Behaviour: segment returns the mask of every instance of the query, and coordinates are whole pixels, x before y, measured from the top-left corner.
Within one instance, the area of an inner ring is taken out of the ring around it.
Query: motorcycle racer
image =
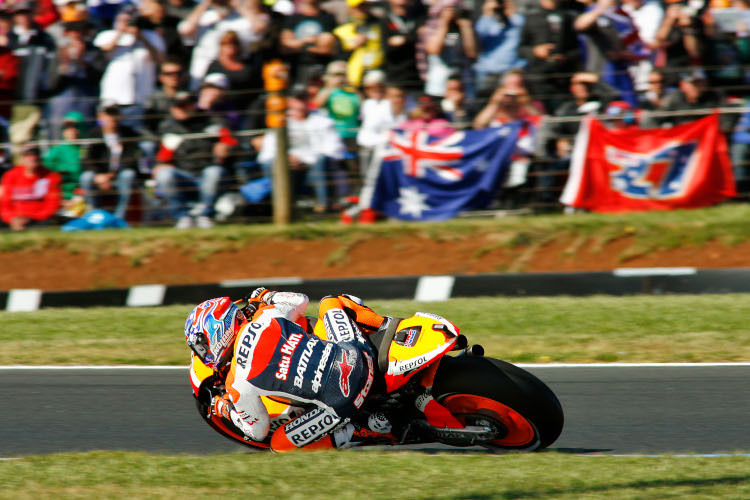
[[[301,448],[340,448],[350,445],[356,427],[348,421],[357,413],[372,390],[377,375],[377,358],[363,333],[374,333],[386,319],[365,306],[360,299],[348,295],[330,296],[320,301],[319,316],[325,328],[327,340],[323,341],[313,334],[304,313],[309,301],[303,293],[275,292],[260,287],[250,295],[249,316],[226,296],[205,301],[192,310],[186,321],[185,332],[187,343],[206,366],[225,375],[225,395],[214,397],[211,411],[232,421],[248,438],[260,442],[268,436],[270,425],[269,414],[260,396],[272,397],[312,408],[274,431],[270,441],[271,449],[280,452]],[[416,404],[433,426],[462,427],[443,406],[432,400],[427,390]],[[436,369],[426,369],[423,384],[428,390]]]

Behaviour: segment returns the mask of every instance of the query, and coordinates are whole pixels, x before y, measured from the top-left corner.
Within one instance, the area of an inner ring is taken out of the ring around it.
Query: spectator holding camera
[[[457,75],[462,79],[469,94],[473,95],[474,84],[471,71],[471,67],[478,54],[476,37],[470,11],[464,7],[460,0],[437,0],[430,8],[427,21],[423,29],[424,49],[426,56],[427,69],[425,79],[425,94],[432,96],[444,96],[446,83],[451,76]]]
[[[525,20],[524,16],[516,12],[515,2],[511,0],[485,0],[482,5],[481,15],[474,25],[479,45],[479,53],[474,69],[477,81],[476,86],[479,91],[494,89],[499,82],[501,75],[510,69],[523,67],[526,63],[518,54],[522,29]]]
[[[91,45],[88,35],[91,26],[85,21],[77,21],[64,24],[62,38],[59,44],[55,59],[52,61],[48,84],[50,89],[51,96],[47,104],[47,116],[49,124],[49,135],[53,140],[60,139],[62,130],[61,125],[64,116],[70,112],[81,112],[85,118],[94,117],[96,104],[94,98],[98,91],[97,83],[101,75],[96,61],[97,57],[96,49]]]
[[[123,8],[117,15],[112,29],[100,32],[93,41],[94,46],[104,52],[109,60],[100,83],[100,99],[105,102],[113,102],[120,106],[120,118],[124,125],[139,131],[143,126],[143,104],[155,89],[157,68],[165,53],[165,45],[163,39],[156,33],[144,27],[145,23],[134,10]]]
[[[541,102],[532,100],[527,87],[521,70],[510,70],[504,76],[485,107],[474,117],[473,128],[483,128],[491,126],[497,126],[519,120],[536,120],[544,114],[544,108]]]
[[[656,67],[677,68],[683,68],[702,63],[702,56],[705,44],[703,29],[703,24],[697,9],[685,3],[678,1],[668,3],[663,20],[655,36],[655,40],[659,50],[656,62]],[[677,86],[679,79],[679,72],[666,72],[668,86]]]

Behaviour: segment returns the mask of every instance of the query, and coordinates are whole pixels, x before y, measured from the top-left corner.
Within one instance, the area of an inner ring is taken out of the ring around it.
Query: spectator
[[[334,168],[332,163],[343,158],[344,148],[341,138],[336,130],[334,121],[318,112],[309,112],[306,101],[307,95],[303,92],[288,97],[287,118],[289,163],[298,191],[303,193],[311,189],[315,196],[314,212],[322,213],[334,207],[328,192],[328,179]],[[272,163],[276,155],[276,136],[274,132],[265,133],[258,159],[266,176],[270,178]]]
[[[519,48],[519,55],[528,61],[526,73],[535,77],[529,80],[530,94],[537,99],[545,98],[545,107],[552,109],[565,98],[568,78],[564,75],[577,70],[579,66],[579,54],[578,43],[573,25],[574,19],[570,13],[559,7],[558,0],[539,0],[539,8],[527,14],[523,26]]]
[[[12,14],[9,10],[0,9],[0,128],[5,130],[9,127],[13,98],[18,85],[19,69],[19,58],[13,53],[11,41],[12,37]]]
[[[422,5],[415,0],[388,0],[388,9],[385,16],[381,21],[381,43],[384,53],[384,61],[383,68],[388,82],[401,88],[410,93],[421,92],[424,84],[417,68],[416,55],[416,47],[418,39],[418,28],[423,24],[424,16],[418,7]]]
[[[101,75],[96,64],[96,53],[87,36],[90,28],[89,24],[85,21],[77,21],[64,24],[62,36],[55,58],[52,63],[48,82],[51,96],[47,104],[48,133],[51,139],[56,140],[60,138],[62,118],[68,113],[73,111],[81,113],[85,118],[92,118],[95,114],[96,103],[95,98],[98,92],[98,82]]]
[[[443,116],[436,98],[426,95],[422,95],[418,100],[416,105],[409,114],[409,120],[400,124],[399,128],[410,131],[425,131],[428,135],[436,137],[445,137],[455,132],[456,128],[447,120]]]
[[[672,3],[667,6],[663,20],[655,36],[655,41],[659,51],[657,55],[656,66],[676,69],[689,67],[694,64],[700,64],[705,44],[702,21],[697,10],[689,5],[685,5],[681,3]],[[676,86],[678,82],[679,71],[665,72],[667,86]]]
[[[84,162],[80,182],[88,206],[94,208],[102,208],[114,205],[114,215],[125,220],[137,176],[137,165],[139,157],[138,140],[141,136],[132,129],[121,123],[120,107],[113,101],[103,101],[99,106],[97,114],[98,126],[89,131],[88,138],[99,140],[89,146]]]
[[[62,195],[64,202],[71,200],[78,185],[82,171],[81,158],[81,146],[77,141],[81,138],[84,125],[84,118],[81,113],[73,111],[65,115],[61,123],[63,142],[53,146],[44,154],[43,161],[45,166],[51,170],[57,172],[61,175],[61,180]]]
[[[463,80],[465,88],[470,89],[470,95],[474,95],[474,84],[471,71],[471,66],[478,53],[477,48],[477,43],[470,11],[463,6],[459,0],[440,0],[431,6],[428,20],[424,27],[424,49],[426,53],[427,70],[425,78],[425,94],[433,96],[443,96],[447,80],[452,76],[458,76]]]
[[[519,120],[528,120],[541,117],[545,110],[540,101],[532,101],[520,70],[512,70],[504,75],[500,84],[493,93],[487,105],[474,117],[473,128],[480,128],[497,126]]]
[[[158,125],[169,113],[171,101],[179,91],[184,90],[185,82],[185,70],[182,62],[178,57],[169,56],[159,65],[159,70],[158,79],[160,87],[152,93],[146,101],[145,106],[146,123],[150,134],[157,135]]]
[[[205,77],[197,96],[196,107],[197,114],[204,114],[212,118],[216,123],[220,123],[224,127],[229,127],[233,129],[239,128],[242,118],[227,98],[230,84],[228,78],[223,73],[211,73]]]
[[[676,115],[657,117],[656,122],[663,127],[668,127],[689,122],[703,117],[710,113],[712,109],[726,104],[726,100],[721,92],[708,87],[706,75],[702,69],[694,68],[679,74],[679,87],[665,97],[658,111],[673,112],[683,112]],[[722,114],[720,118],[721,129],[724,133],[731,134],[738,117],[734,114]],[[703,110],[693,113],[685,112],[690,110]]]
[[[222,74],[226,76],[230,92],[226,98],[234,110],[247,110],[258,96],[263,88],[262,73],[262,61],[259,52],[254,52],[245,58],[242,58],[241,42],[238,34],[233,31],[228,31],[221,36],[218,58],[208,66],[207,74]]]
[[[61,16],[54,4],[53,0],[37,0],[35,3],[36,7],[33,14],[33,21],[42,29],[46,30],[59,20],[60,20]]]
[[[177,26],[185,44],[195,45],[192,54],[190,68],[190,90],[196,90],[200,86],[209,66],[219,55],[222,36],[229,31],[234,31],[238,36],[242,44],[243,54],[248,54],[253,50],[253,45],[260,42],[269,29],[270,17],[263,11],[260,0],[201,0],[186,19]]]
[[[646,91],[641,94],[640,97],[638,108],[644,110],[655,110],[660,108],[664,98],[667,94],[667,88],[665,84],[666,79],[663,72],[659,69],[654,69],[649,73],[647,82],[648,84]]]
[[[15,4],[15,10],[13,14],[13,29],[10,35],[12,49],[19,60],[19,85],[16,90],[16,97],[27,103],[36,104],[36,100],[41,98],[46,90],[45,86],[50,66],[50,60],[55,54],[55,43],[51,36],[44,31],[33,19],[33,10],[31,2],[23,1]]]
[[[124,9],[117,15],[112,29],[102,31],[95,37],[93,44],[105,53],[109,60],[100,83],[100,100],[105,101],[112,101],[121,107],[121,117],[124,124],[138,131],[143,127],[144,103],[155,90],[157,68],[165,52],[164,42],[158,34],[145,28],[145,22],[131,9]]]
[[[10,228],[16,231],[23,230],[33,225],[43,224],[51,219],[60,207],[61,199],[60,183],[61,179],[59,174],[51,171],[42,166],[40,159],[40,152],[37,146],[24,146],[21,155],[21,164],[6,172],[2,177],[0,193],[0,215],[5,223],[9,224]]]
[[[388,139],[388,131],[400,125],[408,120],[405,106],[406,100],[406,94],[403,88],[395,85],[388,85],[385,90],[385,99],[365,99],[361,109],[362,124],[357,135],[357,143],[364,148],[369,150],[386,143]],[[361,164],[368,165],[366,160]]]
[[[475,114],[473,107],[469,102],[464,86],[463,81],[457,77],[452,77],[446,83],[446,88],[443,99],[440,102],[441,110],[446,119],[455,124],[467,124],[471,122]]]
[[[142,22],[145,28],[159,35],[162,39],[164,43],[166,53],[173,57],[178,57],[184,62],[189,57],[189,53],[186,47],[183,43],[177,28],[181,18],[169,13],[167,7],[162,0],[141,0],[139,8],[139,13],[142,18]]]
[[[326,65],[333,60],[336,49],[336,39],[332,32],[336,26],[335,18],[329,13],[324,11],[320,8],[320,0],[300,0],[297,4],[295,13],[287,17],[282,27],[280,42],[282,51],[291,63],[292,81],[296,83],[305,83],[311,74],[321,74]]]
[[[378,68],[383,64],[383,52],[380,20],[372,11],[373,2],[369,0],[347,0],[350,13],[350,21],[334,29],[333,34],[337,37],[342,50],[348,56],[347,77],[350,83],[356,87],[360,87],[362,78],[366,71]]]
[[[179,92],[171,102],[170,115],[159,127],[162,138],[162,147],[156,159],[158,163],[153,172],[157,190],[166,198],[168,208],[176,223],[176,227],[182,229],[196,225],[201,228],[213,227],[214,204],[231,179],[231,173],[225,164],[229,157],[229,149],[236,144],[222,120],[217,116],[196,112],[196,104],[188,92]],[[184,134],[211,134],[207,137],[185,138]]]
[[[639,129],[636,113],[629,103],[625,101],[612,101],[606,107],[604,115],[604,123],[608,128],[622,131],[629,130],[635,130]]]
[[[333,61],[327,67],[324,77],[324,86],[314,98],[315,104],[321,109],[325,109],[330,117],[334,120],[336,128],[350,151],[356,150],[355,140],[359,123],[360,96],[352,87],[348,81],[346,70],[347,64],[343,61]]]
[[[601,80],[620,90],[623,99],[635,106],[637,101],[634,83],[629,72],[632,66],[646,57],[645,48],[639,38],[636,26],[620,5],[618,0],[579,0],[588,6],[585,11],[575,19],[574,26],[581,34],[585,71],[601,75]]]
[[[479,53],[474,69],[477,81],[475,85],[481,94],[483,89],[490,92],[498,85],[501,75],[508,70],[525,66],[526,61],[521,58],[518,52],[524,20],[524,16],[516,12],[515,2],[511,0],[483,0],[481,15],[474,25],[479,45],[478,49]]]
[[[657,48],[656,35],[659,27],[664,17],[664,10],[661,4],[658,0],[622,0],[622,8],[632,19],[637,29],[639,37],[644,46],[647,57],[639,61],[635,65],[631,66],[632,75],[635,85],[637,91],[644,91],[648,86],[649,75],[653,67],[653,59]]]

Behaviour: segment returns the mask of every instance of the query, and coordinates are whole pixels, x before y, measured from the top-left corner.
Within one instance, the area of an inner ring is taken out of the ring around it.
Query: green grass
[[[677,295],[614,297],[604,296],[587,297],[454,299],[444,302],[424,303],[402,300],[368,302],[376,311],[402,317],[421,311],[440,314],[457,324],[472,343],[482,344],[489,355],[515,362],[697,362],[750,361],[750,324],[748,320],[750,294],[729,294],[725,295]],[[114,364],[185,365],[189,354],[182,334],[185,319],[192,305],[154,308],[125,308],[45,309],[31,313],[0,312],[0,343],[3,347],[2,364]],[[314,316],[317,304],[313,304],[307,311]]]
[[[419,236],[442,241],[455,241],[479,235],[505,246],[520,247],[544,243],[559,237],[590,238],[602,243],[626,237],[635,239],[629,255],[646,253],[655,249],[699,245],[712,240],[720,240],[732,246],[750,240],[750,204],[729,204],[705,209],[611,215],[592,214],[509,217],[498,219],[461,218],[437,223],[385,223],[361,226],[343,226],[334,222],[299,223],[278,227],[269,224],[249,225],[224,225],[201,231],[175,231],[170,228],[142,228],[74,233],[64,233],[54,230],[45,230],[2,235],[0,239],[0,252],[35,251],[56,248],[66,249],[71,253],[84,253],[94,255],[127,255],[135,267],[145,258],[167,247],[173,247],[189,253],[197,260],[205,259],[214,252],[239,249],[251,242],[266,239],[306,240],[330,238],[342,241],[342,251],[329,257],[329,262],[343,261],[352,242],[359,242],[375,237]]]
[[[647,499],[750,498],[750,458],[739,456],[713,458],[691,457],[597,457],[573,456],[555,453],[492,455],[486,454],[428,455],[412,452],[319,452],[282,455],[258,454],[226,454],[206,456],[169,455],[117,452],[94,452],[30,457],[0,463],[0,497],[14,500],[44,498],[147,498],[170,499],[199,498],[362,498],[529,499],[537,498],[576,499],[618,498]]]

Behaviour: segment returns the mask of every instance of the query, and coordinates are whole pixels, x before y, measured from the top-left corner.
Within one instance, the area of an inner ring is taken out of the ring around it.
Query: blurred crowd
[[[737,0],[273,0],[0,0],[0,215],[13,230],[60,220],[59,216],[79,215],[83,207],[106,209],[117,218],[133,222],[156,221],[183,227],[209,227],[244,203],[267,199],[276,135],[263,132],[270,98],[264,88],[263,68],[271,61],[282,60],[289,73],[288,106],[289,159],[297,191],[315,213],[336,212],[367,176],[374,150],[386,143],[389,128],[426,128],[431,135],[445,135],[463,127],[483,128],[521,120],[526,124],[498,206],[515,207],[533,203],[541,210],[555,210],[579,120],[566,118],[596,113],[612,127],[666,127],[695,119],[713,108],[738,108],[722,115],[722,128],[731,144],[732,161],[740,191],[747,192],[750,175],[750,116],[742,111],[750,94],[750,0]]]

